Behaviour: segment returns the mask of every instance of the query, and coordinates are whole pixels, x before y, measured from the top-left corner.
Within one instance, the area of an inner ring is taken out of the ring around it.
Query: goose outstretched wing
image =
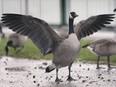
[[[28,36],[39,49],[42,52],[40,53],[46,54],[50,53],[56,48],[54,47],[58,45],[55,44],[57,44],[62,40],[56,33],[49,25],[48,23],[43,20],[27,15],[15,14],[3,14],[2,19],[1,21],[12,30],[18,33]]]
[[[80,21],[75,27],[75,33],[76,33],[79,40],[84,37],[88,36],[94,33],[95,32],[96,32],[104,27],[106,27],[106,24],[110,24],[112,22],[110,21],[114,21],[112,20],[114,17],[113,18],[114,14],[101,14],[103,15],[92,16],[85,20]]]

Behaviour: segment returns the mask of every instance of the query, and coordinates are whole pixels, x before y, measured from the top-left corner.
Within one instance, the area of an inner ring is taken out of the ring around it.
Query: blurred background
[[[49,24],[54,25],[67,25],[68,23],[68,16],[70,11],[75,11],[79,16],[76,20],[75,18],[75,23],[79,22],[81,20],[88,18],[90,16],[95,15],[109,13],[107,14],[112,13],[113,13],[113,11],[116,6],[116,0],[0,0],[0,15],[1,17],[3,13],[14,13],[30,15],[34,16],[38,18],[40,18],[48,22]],[[116,24],[116,23],[116,21],[111,24],[114,25]]]
[[[42,19],[49,23],[50,25],[56,29],[58,29],[60,27],[68,24],[68,18],[69,14],[71,11],[75,11],[79,16],[79,17],[75,19],[74,24],[76,24],[81,20],[83,20],[93,15],[103,14],[107,13],[108,14],[114,13],[113,11],[116,6],[116,0],[0,0],[0,17],[1,17],[3,13],[16,13],[20,14],[31,15],[38,18]],[[108,28],[113,28],[111,29],[115,30],[116,18],[109,27],[108,25]],[[6,32],[10,32],[8,34],[13,31],[4,29],[3,32],[8,33]],[[107,29],[106,27],[105,31]],[[2,24],[1,25],[2,27]]]

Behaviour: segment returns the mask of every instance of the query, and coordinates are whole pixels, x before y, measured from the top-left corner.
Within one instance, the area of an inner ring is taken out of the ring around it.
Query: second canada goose
[[[97,40],[89,44],[83,46],[83,48],[88,47],[90,51],[91,51],[98,56],[97,65],[97,69],[99,69],[99,66],[100,56],[107,56],[108,66],[109,69],[110,67],[110,56],[112,55],[116,55],[116,42],[114,40],[110,39],[99,39],[101,40]]]
[[[56,68],[56,82],[60,82],[61,81],[58,77],[58,72],[59,68],[68,66],[69,72],[68,79],[66,79],[70,81],[74,80],[71,76],[71,71],[70,73],[71,67],[75,59],[74,57],[79,53],[80,49],[80,44],[79,40],[83,37],[85,37],[96,32],[102,28],[103,27],[105,27],[105,24],[110,24],[110,23],[114,17],[113,18],[114,14],[106,14],[94,16],[91,17],[78,23],[76,27],[75,28],[75,33],[74,30],[73,26],[74,18],[76,18],[78,16],[75,12],[71,12],[69,15],[69,35],[67,38],[63,39],[50,27],[48,23],[41,19],[26,15],[16,14],[3,14],[2,19],[1,21],[12,30],[18,33],[25,35],[27,35],[40,50],[43,55],[50,54],[48,53],[53,53],[53,57],[52,64],[46,68],[46,72],[50,72]]]
[[[5,47],[6,55],[8,55],[9,51],[9,47],[13,47],[14,49],[15,51],[16,49],[17,48],[22,48],[18,50],[17,49],[17,54],[20,50],[21,52],[21,50],[24,46],[24,44],[26,40],[24,36],[16,33],[14,33],[10,35],[8,39],[7,43]]]

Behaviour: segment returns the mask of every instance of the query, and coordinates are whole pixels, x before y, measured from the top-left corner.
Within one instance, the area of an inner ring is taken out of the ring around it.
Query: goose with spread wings
[[[106,26],[106,24],[110,24],[113,19],[114,14],[105,14],[93,16],[88,18],[88,19],[81,21],[76,25],[75,29],[74,30],[73,24],[74,20],[78,15],[74,12],[70,12],[69,17],[69,34],[67,38],[62,38],[50,27],[48,23],[41,19],[33,17],[28,15],[14,14],[7,14],[9,13],[3,14],[2,19],[1,21],[12,30],[18,33],[28,36],[39,49],[42,54],[45,55],[51,53],[53,53],[53,57],[52,64],[50,65],[46,68],[46,72],[49,72],[55,69],[56,69],[56,82],[61,82],[62,80],[58,78],[58,72],[59,68],[68,66],[69,73],[68,78],[67,80],[70,81],[74,80],[71,76],[71,67],[75,59],[74,57],[79,53],[81,47],[80,46],[80,39],[96,32]]]

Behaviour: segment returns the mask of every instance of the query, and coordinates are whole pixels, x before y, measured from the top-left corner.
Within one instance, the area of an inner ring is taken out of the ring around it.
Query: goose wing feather
[[[50,53],[54,50],[57,45],[55,44],[57,44],[62,40],[56,33],[49,25],[48,23],[43,20],[27,15],[15,14],[3,14],[2,19],[1,21],[12,30],[18,33],[28,36],[39,49],[40,49],[41,53],[46,54]]]
[[[76,33],[79,40],[84,37],[88,36],[94,33],[94,32],[98,32],[96,31],[103,29],[101,28],[106,27],[106,24],[110,24],[114,17],[113,18],[114,14],[101,14],[103,15],[92,16],[85,20],[80,21],[75,27],[75,33]]]

